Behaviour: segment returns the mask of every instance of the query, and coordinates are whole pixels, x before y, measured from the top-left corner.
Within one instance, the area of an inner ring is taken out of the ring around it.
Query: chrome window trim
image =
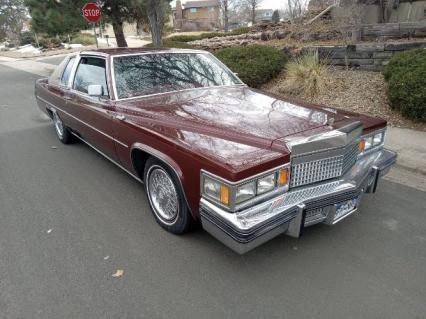
[[[114,98],[115,101],[124,101],[156,96],[173,93],[180,92],[195,90],[208,89],[228,87],[246,87],[247,85],[233,72],[224,64],[210,53],[205,51],[199,50],[190,50],[181,49],[179,50],[165,50],[148,52],[132,53],[127,54],[111,55],[110,63],[112,87],[113,88]],[[191,88],[178,90],[174,90],[166,92],[156,93],[124,98],[118,98],[116,83],[114,64],[114,58],[120,57],[133,56],[147,55],[160,54],[171,54],[169,53],[176,54],[188,54],[186,53],[201,54],[207,55],[214,58],[212,60],[218,61],[220,66],[221,66],[241,82],[241,84],[214,86],[195,88]]]
[[[70,92],[78,94],[85,97],[95,98],[88,94],[74,89],[73,87],[74,85],[75,77],[78,67],[80,64],[81,59],[85,57],[90,57],[97,58],[105,60],[105,75],[106,87],[108,90],[108,75],[107,77],[108,71],[107,67],[108,69],[107,57],[88,54],[79,54],[78,57],[77,63],[73,67],[73,71],[70,75],[70,79],[72,79],[72,80],[68,89]],[[106,99],[111,100],[110,92],[108,92],[108,95],[101,97]],[[71,77],[72,74],[72,78]]]
[[[44,99],[39,96],[36,96],[36,98],[40,99],[40,100],[49,105],[56,110],[56,109],[71,117],[84,125],[99,133],[115,142],[116,142],[126,148],[128,148],[130,147],[126,144],[113,137],[106,133],[96,128],[84,121],[78,118],[64,110],[63,109],[56,106]]]
[[[289,185],[290,175],[287,183],[285,186],[276,186],[273,190],[257,195],[254,197],[238,204],[235,201],[236,190],[238,186],[246,184],[252,182],[261,177],[269,175],[274,172],[277,172],[281,169],[286,168],[290,174],[290,163],[287,163],[276,167],[241,180],[235,182],[229,181],[215,174],[209,172],[203,169],[200,170],[200,193],[201,197],[206,199],[210,201],[224,209],[229,212],[235,212],[251,206],[260,202],[266,200],[284,192],[285,192],[289,189]],[[215,180],[223,183],[227,185],[230,189],[230,205],[226,206],[216,199],[209,196],[203,192],[204,177],[209,177]],[[278,181],[276,177],[276,183]]]
[[[66,59],[68,59],[66,64],[61,73],[60,79],[59,80],[60,86],[61,88],[69,90],[70,88],[70,84],[71,80],[73,77],[76,66],[75,67],[75,62],[80,60],[78,54],[73,54],[66,57]],[[62,81],[62,78],[64,74],[66,68],[70,62],[73,58],[75,59],[74,64],[71,69],[70,72],[68,80],[68,81],[65,85]]]

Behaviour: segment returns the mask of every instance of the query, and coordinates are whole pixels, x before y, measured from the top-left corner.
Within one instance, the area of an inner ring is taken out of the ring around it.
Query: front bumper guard
[[[387,173],[396,161],[397,154],[389,150],[384,149],[361,157],[347,173],[339,178],[303,187],[296,188],[254,206],[235,213],[230,213],[202,198],[200,202],[200,211],[201,221],[204,229],[224,244],[238,253],[242,254],[254,248],[279,235],[284,233],[292,237],[300,237],[304,227],[319,223],[334,224],[356,211],[356,208],[336,219],[335,214],[335,204],[341,203],[356,198],[360,199],[362,194],[375,192],[379,179]]]

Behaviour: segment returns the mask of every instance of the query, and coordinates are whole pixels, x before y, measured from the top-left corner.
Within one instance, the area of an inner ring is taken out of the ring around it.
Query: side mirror
[[[103,89],[102,85],[89,85],[88,88],[88,95],[93,96],[97,96],[99,97],[103,95]]]

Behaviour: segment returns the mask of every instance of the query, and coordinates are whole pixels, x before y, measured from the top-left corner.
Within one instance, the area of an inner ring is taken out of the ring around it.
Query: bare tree
[[[153,44],[156,46],[162,46],[162,35],[166,12],[166,6],[168,3],[164,0],[145,0],[146,11],[148,18],[150,26]]]
[[[289,17],[292,22],[296,19],[302,16],[303,12],[303,5],[302,0],[287,0],[287,4],[288,14]]]
[[[245,0],[247,6],[248,6],[250,13],[250,19],[253,25],[255,24],[256,20],[256,11],[261,3],[264,1],[262,0]]]
[[[222,13],[223,25],[225,33],[226,32],[228,32],[229,20],[229,13],[230,7],[232,4],[233,0],[220,0],[221,9]]]

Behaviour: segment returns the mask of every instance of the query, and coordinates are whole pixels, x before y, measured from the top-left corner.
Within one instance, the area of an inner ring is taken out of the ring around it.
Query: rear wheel
[[[74,141],[74,137],[71,133],[70,131],[64,124],[56,111],[53,111],[52,115],[53,123],[54,123],[55,131],[59,139],[62,143],[67,144],[71,143]]]
[[[179,182],[175,173],[160,161],[152,157],[147,160],[144,172],[144,179],[146,191],[153,214],[157,222],[165,229],[170,232],[177,234],[181,234],[187,232],[191,227],[194,221],[189,211]]]

